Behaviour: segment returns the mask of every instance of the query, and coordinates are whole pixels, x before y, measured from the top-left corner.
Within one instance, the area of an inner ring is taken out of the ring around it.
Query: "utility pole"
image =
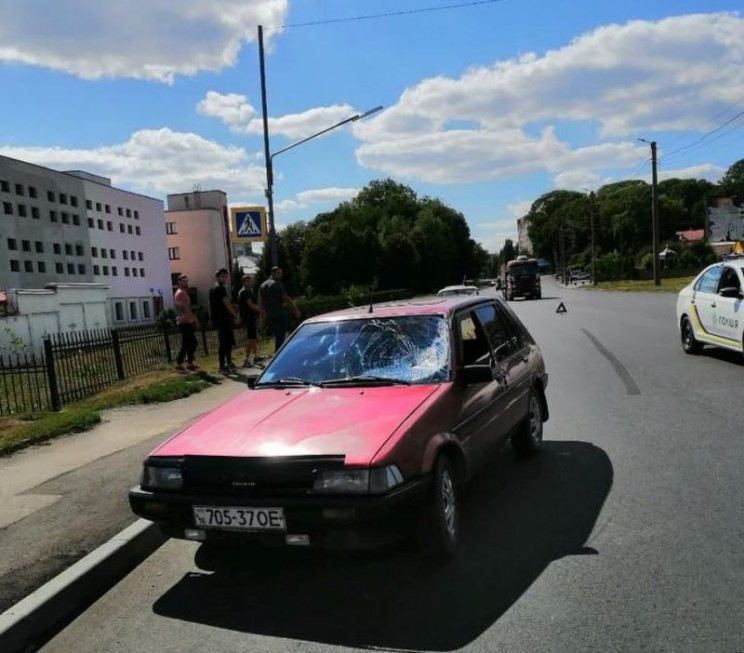
[[[568,286],[568,282],[566,274],[566,266],[564,222],[561,219],[560,228],[559,243],[561,260],[562,280],[564,286]]]
[[[594,204],[595,200],[595,195],[594,191],[591,191],[589,196],[590,200],[590,218],[591,240],[591,261],[592,281],[592,285],[596,286],[597,282],[596,277],[596,259],[595,236]]]
[[[265,66],[265,61],[262,25],[258,25],[258,35],[262,104],[265,159],[267,183],[267,187],[265,190],[268,206],[268,212],[269,232],[268,237],[271,256],[271,263],[272,267],[278,265],[278,252],[274,218],[273,195],[273,164],[269,142],[268,119]]]
[[[648,143],[651,149],[652,165],[652,246],[654,285],[661,286],[661,280],[659,254],[659,238],[660,234],[659,219],[658,185],[657,180],[657,145],[656,141],[648,141],[644,139],[638,139],[642,142]]]

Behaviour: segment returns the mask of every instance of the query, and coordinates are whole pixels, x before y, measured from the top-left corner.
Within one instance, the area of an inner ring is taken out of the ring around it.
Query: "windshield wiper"
[[[323,381],[319,384],[321,387],[351,385],[411,385],[410,381],[372,375],[358,375],[354,376]]]
[[[321,385],[298,377],[283,377],[276,379],[255,384],[255,388],[262,387],[273,387],[296,386],[317,386]]]

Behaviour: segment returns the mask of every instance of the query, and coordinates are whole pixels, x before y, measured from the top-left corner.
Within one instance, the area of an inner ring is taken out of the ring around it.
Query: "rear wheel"
[[[528,406],[528,412],[518,430],[511,438],[511,443],[514,450],[519,456],[524,457],[536,454],[540,449],[542,445],[543,433],[543,414],[541,398],[537,391],[533,389],[530,394]]]
[[[681,341],[684,352],[691,355],[698,354],[702,350],[702,346],[695,337],[692,325],[688,317],[684,317],[681,324]]]
[[[449,559],[455,555],[459,539],[459,493],[456,474],[449,458],[444,455],[439,457],[436,464],[430,498],[426,509],[423,547],[436,559]]]

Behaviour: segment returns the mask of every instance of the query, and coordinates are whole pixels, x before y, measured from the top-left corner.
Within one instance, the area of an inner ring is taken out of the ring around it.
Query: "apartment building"
[[[162,308],[173,306],[166,242],[163,230],[163,201],[113,187],[110,179],[82,171],[57,171],[0,155],[0,290],[42,288],[49,283],[95,283],[108,285],[108,305],[110,324],[125,324],[151,321]]]
[[[232,255],[227,214],[227,198],[225,193],[219,190],[189,192],[167,195],[167,210],[165,214],[165,230],[167,241],[169,263],[174,285],[178,276],[185,274],[189,277],[192,299],[198,304],[208,307],[208,292],[215,282],[215,271],[220,268],[232,269]]]

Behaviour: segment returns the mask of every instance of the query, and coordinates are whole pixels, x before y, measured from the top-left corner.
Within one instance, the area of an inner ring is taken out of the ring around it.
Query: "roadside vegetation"
[[[630,280],[601,282],[595,287],[589,285],[583,286],[582,289],[628,292],[654,292],[677,293],[691,282],[694,276],[685,276],[685,277],[661,279],[661,286],[654,286],[654,279],[648,280]]]

